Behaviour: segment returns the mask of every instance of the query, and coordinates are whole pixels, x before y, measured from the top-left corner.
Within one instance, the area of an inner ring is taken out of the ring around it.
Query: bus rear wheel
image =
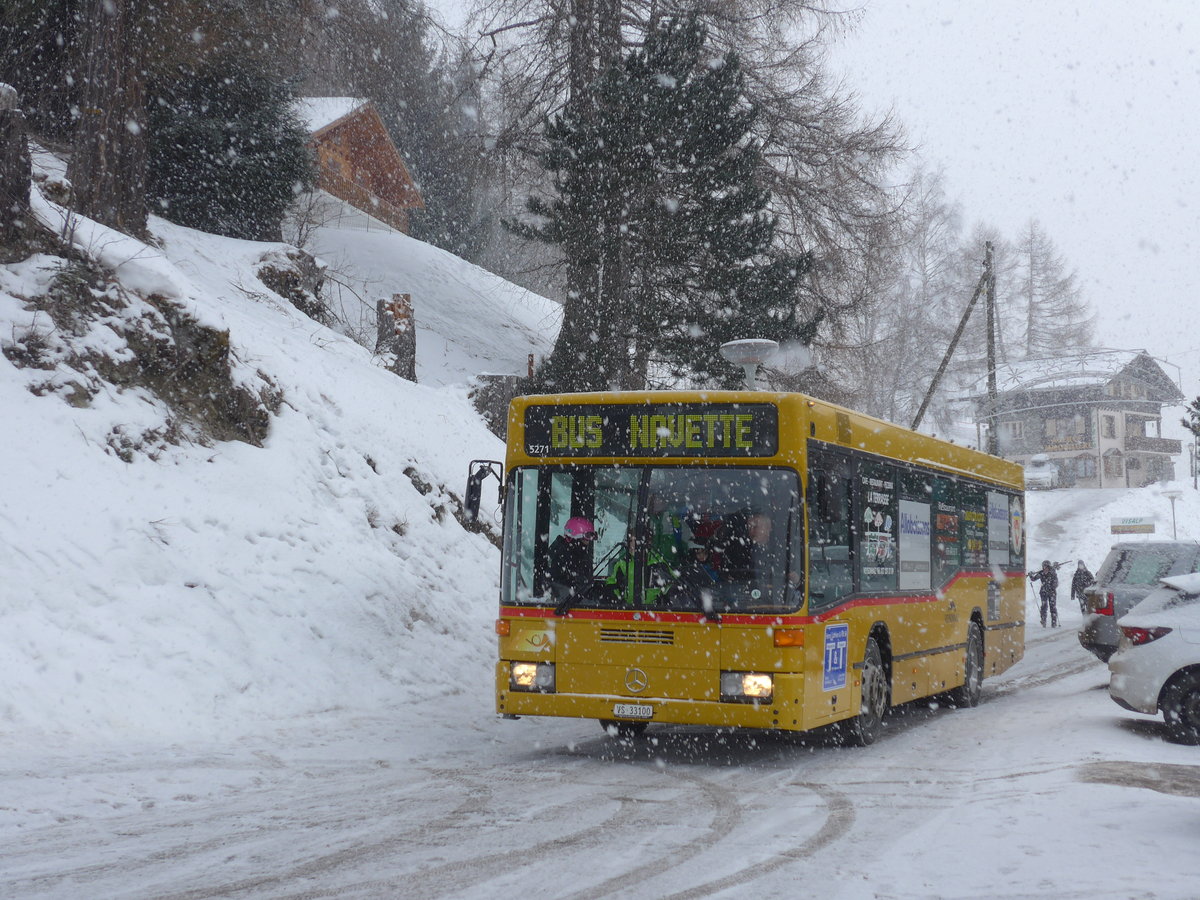
[[[627,722],[612,720],[599,720],[599,724],[606,733],[621,740],[627,740],[640,737],[645,731],[648,723],[642,722]]]
[[[977,706],[981,700],[984,662],[984,650],[982,630],[977,622],[971,621],[968,630],[964,671],[964,684],[950,691],[949,696],[951,704],[960,708],[972,708]]]
[[[890,689],[877,639],[869,636],[865,649],[861,680],[862,690],[860,714],[845,724],[846,742],[856,746],[867,746],[874,743],[882,729],[883,718],[890,705]]]

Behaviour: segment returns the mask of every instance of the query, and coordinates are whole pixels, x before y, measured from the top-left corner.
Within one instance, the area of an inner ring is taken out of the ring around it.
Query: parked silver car
[[[1120,635],[1116,622],[1158,585],[1161,578],[1200,571],[1200,543],[1179,541],[1131,542],[1115,543],[1096,574],[1096,583],[1085,591],[1088,608],[1082,619],[1078,637],[1082,646],[1106,663],[1117,649]]]

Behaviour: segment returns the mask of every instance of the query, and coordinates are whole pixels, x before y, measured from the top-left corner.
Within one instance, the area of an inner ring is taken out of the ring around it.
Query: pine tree
[[[1180,423],[1200,441],[1200,395],[1185,408],[1185,416]]]
[[[157,83],[150,109],[149,191],[155,210],[175,222],[218,234],[254,240],[280,240],[282,216],[299,191],[313,185],[316,168],[306,144],[307,133],[292,109],[293,96],[289,82],[269,76],[255,58],[223,53],[211,56],[200,66],[180,65],[174,77]]]
[[[542,220],[522,232],[560,246],[568,265],[568,291],[562,333],[543,374],[547,385],[559,389],[641,388],[653,372],[669,381],[736,382],[739,373],[717,356],[718,344],[736,338],[807,339],[816,327],[815,317],[801,317],[797,296],[810,259],[773,251],[776,222],[768,210],[769,193],[755,182],[762,155],[750,132],[756,114],[743,100],[741,67],[736,55],[714,56],[706,53],[706,30],[693,18],[666,21],[645,43],[603,74],[587,99],[575,102],[547,126],[546,168],[553,173],[557,196],[551,200],[531,199],[528,209]]]

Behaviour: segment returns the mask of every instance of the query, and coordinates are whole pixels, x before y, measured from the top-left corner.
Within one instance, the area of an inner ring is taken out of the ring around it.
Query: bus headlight
[[[773,676],[769,674],[725,671],[720,674],[721,700],[734,702],[759,701],[769,701],[773,694]]]
[[[555,668],[553,663],[513,662],[510,665],[510,689],[516,691],[555,692]]]

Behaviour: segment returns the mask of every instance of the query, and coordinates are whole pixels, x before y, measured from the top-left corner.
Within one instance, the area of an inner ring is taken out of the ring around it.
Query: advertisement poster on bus
[[[983,492],[965,488],[962,492],[962,527],[963,531],[962,546],[962,562],[964,566],[974,569],[983,569],[988,567],[988,525],[986,501]]]
[[[888,467],[864,464],[860,478],[860,490],[863,530],[861,568],[862,589],[867,591],[893,589],[896,583],[896,486],[893,474]]]
[[[1003,493],[988,491],[987,496],[988,558],[989,565],[1007,567],[1009,563],[1011,524],[1008,497]]]
[[[1016,497],[1009,497],[1010,519],[1010,565],[1023,569],[1025,553],[1025,523],[1022,499]]]
[[[957,497],[953,489],[953,483],[946,479],[937,479],[934,484],[933,525],[934,561],[938,585],[944,584],[946,579],[958,571],[961,561],[960,534],[960,521]]]
[[[900,571],[899,576],[899,590],[928,590],[931,586],[931,504],[901,499],[899,505],[900,526],[899,545]]]

